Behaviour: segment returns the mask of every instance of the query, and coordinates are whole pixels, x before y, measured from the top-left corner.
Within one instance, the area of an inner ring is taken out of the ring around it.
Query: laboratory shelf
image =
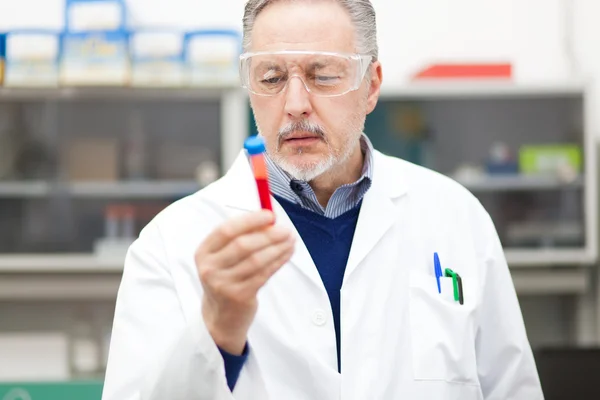
[[[169,88],[118,87],[70,87],[48,88],[0,88],[0,102],[6,102],[21,101],[25,102],[56,101],[105,100],[158,100],[162,101],[179,100],[220,100],[225,92],[240,91],[243,89],[233,86],[225,87]]]
[[[186,195],[196,192],[200,189],[199,184],[193,181],[149,181],[145,182],[130,182],[108,183],[75,183],[69,185],[69,191],[73,196],[80,197],[118,197],[135,197],[150,198]]]
[[[124,259],[110,258],[102,258],[90,253],[57,253],[55,254],[16,254],[12,255],[6,254],[0,256],[0,273],[17,273],[21,274],[42,273],[50,273],[55,274],[66,273],[91,274],[122,273]]]
[[[508,265],[512,268],[520,268],[558,266],[574,267],[593,264],[596,260],[595,255],[583,248],[571,249],[543,248],[539,249],[520,249],[506,248],[504,252]]]
[[[498,175],[496,176],[485,176],[469,178],[456,178],[457,181],[470,190],[479,192],[494,191],[516,191],[551,190],[577,188],[582,188],[584,184],[584,179],[579,177],[571,181],[567,181],[561,180],[556,177],[548,176],[507,175]]]
[[[93,198],[156,198],[173,197],[191,194],[199,190],[201,186],[194,181],[147,181],[125,182],[93,182],[71,183],[54,183],[39,181],[31,182],[21,181],[13,182],[0,182],[0,198],[11,198],[46,197],[52,194],[64,193],[74,197]]]
[[[516,98],[568,96],[581,95],[585,90],[585,82],[580,81],[546,82],[522,84],[504,80],[463,81],[459,80],[446,81],[442,80],[430,80],[426,81],[412,82],[398,86],[382,86],[380,99],[384,100],[423,99],[454,99],[479,97],[486,98],[500,98],[505,97]]]
[[[202,187],[194,181],[150,181],[128,182],[91,182],[62,184],[39,181],[24,181],[0,182],[0,198],[14,198],[45,197],[51,194],[63,191],[75,197],[125,198],[129,197],[148,198],[160,198],[194,193]],[[456,178],[458,182],[470,190],[479,192],[490,191],[507,191],[552,190],[583,187],[584,181],[581,177],[569,182],[562,181],[553,177],[541,177],[516,175],[512,176],[486,176],[474,178]]]
[[[579,269],[557,270],[551,270],[547,269],[541,270],[516,270],[511,271],[512,278],[517,294],[521,296],[544,295],[582,295],[590,288],[590,273],[589,268],[577,268]]]
[[[16,181],[12,182],[5,182],[0,182],[0,198],[13,197],[19,198],[34,197],[44,197],[48,195],[50,191],[50,184],[45,182],[38,181],[34,182],[20,182]]]
[[[123,259],[101,259],[92,254],[16,254],[0,256],[0,300],[16,301],[79,300],[115,300],[123,271]]]

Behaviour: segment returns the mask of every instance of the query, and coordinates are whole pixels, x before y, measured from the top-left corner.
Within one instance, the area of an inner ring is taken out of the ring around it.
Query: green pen
[[[462,279],[459,274],[448,268],[445,268],[445,277],[451,277],[453,282],[454,296],[454,300],[459,302],[462,305],[464,302],[464,298],[462,284]]]

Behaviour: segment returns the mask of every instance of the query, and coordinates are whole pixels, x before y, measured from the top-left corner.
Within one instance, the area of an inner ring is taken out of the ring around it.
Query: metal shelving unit
[[[0,88],[0,107],[13,104],[22,107],[47,107],[52,116],[48,123],[53,126],[46,129],[54,138],[61,134],[57,127],[61,124],[56,118],[57,105],[83,104],[102,107],[117,104],[127,106],[132,103],[141,104],[162,104],[171,102],[182,105],[191,104],[218,104],[220,115],[213,115],[217,120],[219,131],[221,170],[226,170],[238,155],[248,131],[248,118],[247,95],[242,89],[230,87],[198,88],[151,88],[75,87],[71,88]],[[44,301],[50,300],[87,301],[110,301],[115,299],[123,268],[124,257],[118,255],[113,258],[100,257],[93,253],[8,253],[0,254],[0,301]],[[94,181],[70,182],[51,180],[0,181],[0,201],[9,201],[13,204],[35,201],[40,202],[59,197],[80,200],[79,204],[117,201],[121,202],[138,201],[160,202],[173,200],[194,193],[202,187],[195,180]]]
[[[582,280],[588,267],[597,261],[597,180],[595,139],[590,133],[589,120],[585,120],[585,175],[567,183],[553,178],[535,178],[519,176],[458,179],[461,184],[474,193],[482,193],[559,190],[564,188],[584,190],[586,248],[562,249],[506,249],[506,258],[514,273],[515,282],[520,293],[541,293],[562,292],[580,293],[583,287]],[[248,110],[246,92],[236,88],[191,88],[181,89],[121,88],[63,88],[29,89],[0,88],[0,104],[10,102],[121,101],[217,100],[221,106],[220,124],[222,169],[226,170],[237,156],[248,131]],[[434,100],[495,99],[518,99],[564,97],[585,97],[585,83],[576,81],[546,85],[522,85],[503,82],[414,83],[400,87],[386,87],[382,88],[381,101],[400,100],[425,102]],[[175,197],[192,193],[200,188],[194,181],[163,181],[102,183],[98,182],[62,184],[40,181],[0,182],[0,199],[40,199],[60,191],[74,198],[91,199],[158,199]],[[122,262],[99,261],[93,254],[34,254],[8,255],[0,255],[0,276],[15,278],[18,274],[21,283],[35,282],[37,276],[44,277],[54,276],[82,281],[96,278],[100,274],[115,280],[120,276]],[[546,268],[550,266],[570,268],[569,272],[559,274]],[[585,101],[585,111],[589,114],[589,103]]]

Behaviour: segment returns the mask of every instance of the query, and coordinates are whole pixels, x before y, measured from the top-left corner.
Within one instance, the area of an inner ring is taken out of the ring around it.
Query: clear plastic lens
[[[364,75],[364,56],[349,56],[326,53],[282,52],[276,53],[260,53],[244,55],[241,60],[241,73],[244,86],[255,94],[269,96],[276,95],[284,90],[292,78],[296,77],[300,78],[308,91],[313,94],[320,96],[336,96],[344,94],[356,89],[359,85]]]

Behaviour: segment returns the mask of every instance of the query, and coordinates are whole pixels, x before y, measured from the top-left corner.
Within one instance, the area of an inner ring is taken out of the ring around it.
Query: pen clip
[[[457,278],[458,288],[459,297],[459,301],[460,305],[463,305],[464,303],[464,294],[462,282],[462,277],[461,279],[460,275],[456,274]]]

